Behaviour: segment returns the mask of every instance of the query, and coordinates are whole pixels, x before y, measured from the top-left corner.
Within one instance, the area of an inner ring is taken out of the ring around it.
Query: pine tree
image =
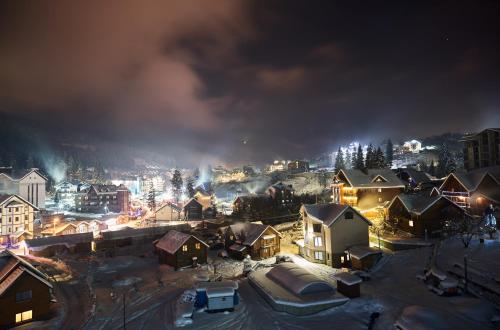
[[[176,200],[176,203],[178,203],[180,199],[182,192],[183,182],[182,177],[180,171],[176,169],[171,180],[173,194]]]
[[[374,161],[375,156],[374,152],[373,145],[370,143],[367,149],[366,157],[365,162],[365,168],[367,169],[371,169],[375,167],[375,159]]]
[[[339,148],[336,157],[335,163],[334,168],[335,166],[335,172],[337,172],[341,169],[345,169],[345,165],[343,153],[340,147]]]
[[[436,174],[436,168],[434,160],[432,160],[430,165],[428,169],[428,173],[431,175],[435,176]]]
[[[438,175],[443,177],[449,174],[450,173],[455,171],[456,167],[456,163],[454,157],[454,155],[450,152],[446,143],[445,144],[444,142],[439,151],[438,160],[437,173]]]
[[[346,169],[351,169],[353,166],[351,161],[352,159],[352,157],[349,151],[349,149],[347,149],[344,155],[344,164]]]
[[[195,184],[194,179],[193,177],[189,177],[187,180],[186,189],[190,198],[194,197],[195,193],[194,184]]]
[[[147,199],[148,206],[151,211],[154,212],[156,211],[156,201],[155,190],[152,179],[150,182]]]
[[[378,147],[375,152],[374,155],[374,160],[373,162],[374,168],[386,168],[387,166],[386,160],[384,154],[381,149],[382,148]]]
[[[391,168],[392,166],[394,154],[393,151],[393,144],[391,140],[392,139],[389,139],[386,145],[385,159],[386,161],[387,167]]]
[[[361,145],[358,145],[358,148],[356,157],[355,168],[359,170],[363,170],[365,166],[364,165],[364,160],[363,151]]]

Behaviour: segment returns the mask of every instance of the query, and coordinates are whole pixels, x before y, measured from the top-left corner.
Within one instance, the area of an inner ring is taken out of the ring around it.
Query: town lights
[[[56,222],[57,224],[59,222],[59,218],[57,217],[56,216],[53,220],[53,236],[55,236],[56,232]]]

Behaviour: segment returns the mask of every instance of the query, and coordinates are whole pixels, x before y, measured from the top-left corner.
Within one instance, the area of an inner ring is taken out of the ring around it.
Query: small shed
[[[192,266],[202,263],[206,263],[207,259],[208,247],[209,247],[206,243],[194,236],[174,230],[170,230],[160,239],[154,244],[160,263],[167,264],[174,267],[176,270],[183,267]]]
[[[367,246],[353,246],[346,251],[349,257],[350,255],[351,266],[353,269],[362,270],[369,270],[379,261],[382,256],[382,251],[379,249]]]
[[[234,281],[222,281],[218,282],[201,282],[196,285],[196,298],[195,307],[200,308],[206,307],[209,312],[230,310],[234,310],[234,307],[239,303],[238,288],[238,283]]]
[[[338,292],[349,298],[355,298],[360,296],[360,283],[363,281],[359,277],[354,275],[347,272],[343,272],[333,275],[337,282],[337,288]]]
[[[193,198],[191,198],[184,206],[184,208],[183,208],[185,216],[187,220],[201,220],[203,217],[203,206],[197,199]]]

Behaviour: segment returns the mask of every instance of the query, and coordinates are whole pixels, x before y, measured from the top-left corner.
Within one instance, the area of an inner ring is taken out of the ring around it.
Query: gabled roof
[[[475,191],[484,179],[488,176],[492,178],[496,182],[500,185],[500,166],[495,166],[491,167],[487,167],[474,170],[467,172],[458,172],[450,173],[443,183],[439,188],[441,192],[447,181],[451,178],[455,178],[466,190],[470,192]]]
[[[64,223],[66,224],[62,224],[55,227],[55,231],[53,226],[50,226],[42,231],[41,234],[51,234],[63,232],[65,229],[71,226],[76,229],[77,227],[78,226],[72,223]]]
[[[274,227],[267,225],[251,223],[238,223],[229,226],[232,232],[235,236],[236,240],[241,241],[241,244],[247,246],[251,246],[269,229],[273,230],[278,237],[282,237],[280,233]]]
[[[432,182],[433,180],[432,176],[430,174],[423,171],[419,171],[415,169],[411,168],[405,168],[403,169],[398,169],[399,173],[403,173],[403,172],[407,173],[410,178],[416,183],[425,183]]]
[[[62,245],[71,246],[76,244],[85,243],[89,243],[93,241],[93,235],[92,231],[87,233],[81,233],[65,235],[53,236],[31,239],[25,240],[26,245],[29,249],[32,248],[36,248],[54,245]]]
[[[342,169],[336,174],[337,179],[341,172],[351,186],[357,188],[388,188],[390,187],[403,188],[406,186],[404,184],[391,169],[368,169],[364,171],[356,169]],[[375,180],[379,177],[383,178],[386,182],[378,182]]]
[[[201,243],[208,247],[206,243],[196,237],[195,236],[180,232],[173,230],[168,231],[162,238],[157,241],[155,245],[156,247],[165,251],[170,254],[174,254],[192,237]]]
[[[269,187],[269,189],[281,190],[285,190],[294,191],[292,185],[288,185],[283,183],[284,182],[280,182],[275,184],[274,184]]]
[[[12,195],[7,194],[3,194],[1,195],[0,196],[0,206],[9,203],[12,199],[16,198],[29,205],[35,209],[33,210],[38,210],[40,209],[28,201],[18,195],[16,195],[12,194]]]
[[[411,213],[417,214],[419,215],[425,213],[433,205],[440,200],[444,199],[458,208],[461,209],[459,205],[456,204],[449,199],[442,195],[436,196],[432,196],[425,194],[400,194],[395,196],[387,208],[390,208],[396,200],[400,200],[405,208]]]
[[[34,172],[41,177],[46,181],[48,181],[48,179],[42,174],[38,168],[30,168],[30,169],[10,170],[9,173],[5,172],[0,173],[0,175],[3,175],[13,181],[19,181],[23,179],[30,174]]]
[[[169,207],[173,209],[177,212],[181,212],[183,210],[180,207],[172,203],[168,202],[158,208],[155,213],[156,213],[163,209],[164,208]]]
[[[203,204],[195,198],[193,198],[195,197],[191,198],[184,204],[184,208],[187,208],[185,207],[192,203],[199,204],[202,208],[203,206]]]
[[[359,215],[363,221],[372,226],[372,223],[357,211],[353,208],[348,205],[344,205],[332,203],[329,204],[304,204],[302,207],[306,212],[308,216],[312,217],[317,220],[329,227],[333,225],[337,219],[339,219],[342,214],[349,210]]]

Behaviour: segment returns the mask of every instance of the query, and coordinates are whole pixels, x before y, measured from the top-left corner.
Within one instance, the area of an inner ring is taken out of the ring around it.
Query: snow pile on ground
[[[116,287],[127,286],[133,285],[142,281],[142,278],[136,277],[129,277],[119,280],[114,281],[113,280],[112,287]]]
[[[192,324],[193,322],[192,318],[196,296],[196,290],[186,290],[179,298],[176,303],[175,307],[174,316],[175,319],[174,323],[176,327],[183,327]]]

